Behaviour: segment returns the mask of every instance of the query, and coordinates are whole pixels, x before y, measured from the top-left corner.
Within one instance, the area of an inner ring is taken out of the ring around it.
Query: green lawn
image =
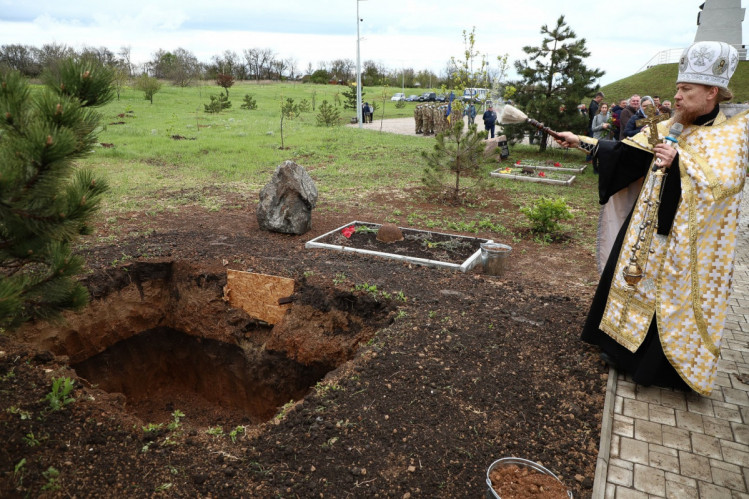
[[[242,192],[251,200],[268,181],[276,166],[289,158],[305,167],[316,182],[320,195],[318,209],[344,204],[353,199],[363,199],[375,191],[418,187],[425,164],[421,153],[434,147],[434,139],[377,132],[377,126],[364,129],[342,126],[316,127],[316,112],[304,113],[296,119],[284,121],[284,150],[280,149],[280,101],[290,96],[297,103],[305,99],[319,107],[323,100],[333,103],[337,92],[342,103],[344,87],[332,85],[285,84],[261,84],[241,82],[228,89],[231,108],[216,115],[203,112],[210,94],[218,94],[222,89],[214,85],[179,88],[165,84],[155,96],[153,104],[144,99],[142,92],[126,88],[116,100],[101,109],[103,129],[98,140],[112,147],[98,147],[82,162],[109,180],[111,188],[103,205],[103,217],[134,211],[151,213],[175,209],[184,204],[197,203],[213,210],[220,210],[226,201],[221,194],[225,192]],[[587,171],[569,188],[492,179],[488,183],[489,194],[502,190],[516,200],[518,206],[530,203],[539,196],[565,196],[574,212],[583,218],[576,220],[594,233],[597,209],[595,176]],[[398,110],[389,97],[401,88],[366,88],[363,100],[384,104],[384,119],[413,116],[413,102]],[[511,149],[512,161],[523,158],[580,163],[584,157],[579,152],[554,150],[540,155],[535,147],[516,146]],[[480,208],[474,208],[475,213],[466,213],[466,220],[509,217],[517,220],[518,213],[482,213]],[[239,108],[245,94],[252,94],[259,107],[251,111]],[[342,122],[348,123],[355,113],[339,106]],[[383,116],[381,106],[374,115],[377,121]],[[406,94],[421,93],[415,89],[406,89]]]

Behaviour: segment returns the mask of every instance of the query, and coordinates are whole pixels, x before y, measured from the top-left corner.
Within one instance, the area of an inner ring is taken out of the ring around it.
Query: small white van
[[[470,100],[481,102],[485,101],[487,98],[489,93],[489,89],[483,88],[466,88],[463,93],[462,100],[465,101],[472,101]]]

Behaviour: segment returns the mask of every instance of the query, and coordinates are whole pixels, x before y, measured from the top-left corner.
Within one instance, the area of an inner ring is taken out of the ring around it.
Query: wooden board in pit
[[[276,324],[283,316],[290,307],[290,303],[279,305],[279,299],[289,298],[293,293],[295,281],[292,279],[269,275],[231,270],[227,270],[227,283],[224,289],[224,299],[232,306],[243,310],[253,317],[271,324]]]

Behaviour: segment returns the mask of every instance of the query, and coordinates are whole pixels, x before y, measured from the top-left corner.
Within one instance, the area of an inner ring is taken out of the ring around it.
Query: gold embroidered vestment
[[[749,159],[749,113],[742,113],[727,120],[721,111],[712,126],[688,126],[679,138],[679,172],[670,170],[669,175],[680,174],[682,193],[670,233],[666,236],[652,234],[640,239],[640,263],[645,277],[634,287],[627,286],[621,272],[628,263],[647,207],[645,202],[650,196],[652,170],[647,174],[620,252],[600,329],[633,352],[643,343],[654,314],[664,354],[683,380],[698,393],[705,395],[710,393],[714,384],[732,282],[740,203]],[[648,142],[649,130],[644,128],[641,133],[625,141],[628,145],[652,152],[652,147]],[[665,137],[672,121],[658,124],[660,135]]]

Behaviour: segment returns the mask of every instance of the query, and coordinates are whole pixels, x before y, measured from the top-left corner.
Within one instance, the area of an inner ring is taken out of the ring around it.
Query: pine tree
[[[243,99],[243,103],[240,107],[243,109],[249,110],[253,110],[257,109],[257,103],[253,96],[250,94],[245,94],[244,98]]]
[[[346,90],[342,92],[345,99],[344,105],[344,109],[350,109],[357,110],[357,100],[356,85],[352,84],[347,86]],[[361,98],[363,103],[363,100],[365,93],[362,88]]]
[[[523,50],[530,58],[515,63],[516,69],[521,78],[515,85],[517,92],[514,97],[516,104],[529,116],[543,123],[553,130],[571,130],[583,133],[587,127],[587,117],[580,114],[577,107],[587,96],[591,96],[600,88],[595,82],[605,73],[601,70],[587,68],[583,60],[591,55],[586,46],[585,38],[577,39],[575,33],[564,21],[564,16],[560,16],[552,30],[546,25],[542,26],[541,33],[544,37],[540,47],[523,46]],[[546,148],[546,133],[541,140],[541,152]],[[515,128],[522,133],[527,130]]]
[[[338,110],[329,104],[327,100],[323,100],[322,104],[320,105],[318,115],[317,113],[316,120],[317,126],[333,126],[339,124],[340,120],[340,114]]]
[[[483,164],[489,159],[484,153],[485,147],[484,134],[479,132],[475,124],[469,125],[467,131],[463,119],[455,119],[451,126],[443,133],[437,134],[434,150],[430,152],[423,151],[422,155],[427,163],[421,182],[429,189],[442,192],[446,190],[443,180],[445,174],[452,172],[455,176],[454,187],[447,187],[448,197],[452,202],[459,202],[461,198],[460,186],[461,176],[474,175],[479,183],[483,177],[480,171]]]
[[[210,113],[220,113],[222,110],[230,108],[232,104],[228,99],[228,94],[220,93],[218,96],[214,95],[209,96],[210,101],[209,104],[204,104],[205,112]]]
[[[106,183],[94,177],[91,171],[78,168],[75,161],[89,154],[95,142],[100,116],[92,108],[106,104],[114,97],[112,71],[93,62],[68,59],[62,62],[55,71],[44,74],[45,90],[32,93],[27,81],[16,71],[0,76],[0,327],[13,327],[33,318],[53,318],[63,310],[80,308],[88,302],[88,292],[74,278],[82,271],[83,259],[71,252],[71,246],[79,235],[89,232],[88,223],[98,208],[102,195],[107,189]]]

